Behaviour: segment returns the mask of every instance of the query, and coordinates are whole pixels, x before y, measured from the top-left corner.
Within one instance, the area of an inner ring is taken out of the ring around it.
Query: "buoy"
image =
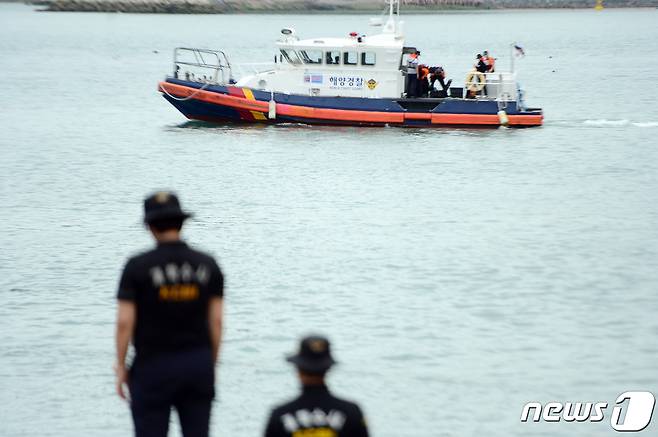
[[[509,122],[509,119],[507,114],[505,110],[499,110],[497,114],[499,118],[500,124],[503,126],[508,126]]]
[[[482,73],[478,71],[474,69],[468,73],[465,80],[466,86],[469,91],[478,92],[484,89],[486,82],[486,76]]]
[[[276,118],[276,103],[274,99],[273,98],[269,101],[268,110],[268,118],[272,120]]]

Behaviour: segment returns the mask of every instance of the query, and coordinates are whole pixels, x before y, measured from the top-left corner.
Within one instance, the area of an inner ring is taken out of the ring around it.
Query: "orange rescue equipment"
[[[468,90],[473,92],[477,92],[481,91],[484,87],[486,83],[486,78],[484,74],[474,69],[468,73],[465,80],[466,84],[465,84]]]

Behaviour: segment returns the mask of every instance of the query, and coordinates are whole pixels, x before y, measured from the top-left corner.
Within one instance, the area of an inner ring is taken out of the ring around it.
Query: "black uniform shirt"
[[[211,296],[223,297],[223,276],[217,264],[212,257],[190,248],[183,241],[159,243],[155,249],[129,259],[124,269],[120,282],[117,299],[134,301],[136,305],[136,325],[133,339],[137,357],[149,356],[161,353],[197,347],[211,347],[208,319],[209,300]]]
[[[359,407],[354,403],[339,399],[330,394],[326,386],[307,386],[303,388],[303,393],[296,399],[273,410],[266,428],[265,437],[368,437],[368,432],[364,417]]]

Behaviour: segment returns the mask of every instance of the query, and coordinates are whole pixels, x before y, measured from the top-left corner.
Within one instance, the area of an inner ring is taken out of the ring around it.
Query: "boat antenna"
[[[389,0],[389,17],[387,22],[384,28],[384,32],[389,33],[396,33],[398,29],[398,24],[400,9],[400,0]]]

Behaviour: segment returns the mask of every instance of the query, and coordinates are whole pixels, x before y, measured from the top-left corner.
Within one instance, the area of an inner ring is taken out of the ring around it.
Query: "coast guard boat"
[[[342,38],[300,39],[292,28],[282,29],[273,63],[268,68],[258,69],[239,75],[241,67],[231,64],[224,51],[177,47],[174,54],[174,73],[159,84],[159,90],[167,100],[189,119],[223,123],[295,123],[333,125],[435,127],[443,126],[512,127],[540,126],[543,120],[542,109],[526,107],[514,72],[477,73],[473,71],[468,74],[463,87],[449,88],[431,97],[408,97],[405,88],[408,55],[416,52],[415,47],[406,47],[402,23],[399,19],[399,0],[390,0],[388,18],[380,34],[365,37],[354,33]]]

